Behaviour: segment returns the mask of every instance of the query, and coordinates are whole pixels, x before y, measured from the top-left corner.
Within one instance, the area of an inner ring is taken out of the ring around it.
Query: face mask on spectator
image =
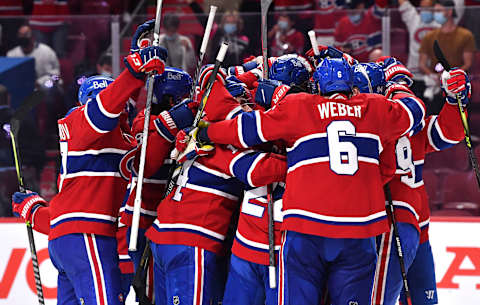
[[[224,31],[228,34],[232,34],[232,33],[236,32],[237,28],[236,24],[232,23],[225,23],[223,27]]]
[[[280,20],[279,22],[278,20],[278,25],[281,30],[287,30],[289,26],[289,23],[286,21]]]
[[[351,22],[354,23],[358,23],[361,19],[362,16],[361,13],[356,13],[354,14],[349,14],[348,16]]]
[[[434,19],[433,14],[431,11],[421,11],[420,14],[421,21],[425,23],[431,23],[433,20]]]
[[[438,23],[442,25],[445,23],[446,23],[447,19],[443,13],[444,12],[435,12],[434,15],[434,20]]]
[[[31,41],[32,40],[28,37],[19,37],[18,39],[18,43],[21,47],[25,48],[29,46]]]

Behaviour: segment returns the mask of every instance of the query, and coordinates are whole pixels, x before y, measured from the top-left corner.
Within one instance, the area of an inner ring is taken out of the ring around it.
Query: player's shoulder
[[[60,121],[64,122],[68,121],[72,121],[76,120],[79,115],[82,115],[83,110],[84,112],[85,105],[81,106],[77,106],[72,108],[67,112],[63,118],[59,119],[59,123]]]

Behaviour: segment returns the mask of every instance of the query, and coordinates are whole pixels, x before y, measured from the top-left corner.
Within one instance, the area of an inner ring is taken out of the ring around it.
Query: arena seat
[[[443,187],[441,187],[443,194],[443,200],[444,204],[442,209],[446,209],[467,210],[476,215],[480,215],[480,190],[473,171],[468,171],[464,172],[453,172],[447,175],[443,181]]]
[[[440,181],[441,183],[440,177],[436,174],[434,170],[430,170],[426,169],[428,170],[423,170],[422,175],[424,182],[425,187],[429,200],[429,204],[432,210],[436,210],[441,208],[442,201],[441,196]]]
[[[463,143],[458,144],[445,150],[431,153],[427,154],[425,158],[425,169],[433,169],[437,173],[449,172],[456,171],[464,171],[470,168],[469,160],[466,149]]]

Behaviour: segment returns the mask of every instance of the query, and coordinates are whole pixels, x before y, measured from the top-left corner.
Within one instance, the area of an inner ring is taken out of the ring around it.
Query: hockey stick
[[[223,62],[226,52],[228,48],[228,43],[224,42],[221,46],[216,58],[215,64],[203,94],[195,117],[192,126],[196,127],[202,118],[205,107],[216,79],[216,76]],[[196,143],[193,137],[189,142],[186,149],[176,157],[177,160],[182,159],[187,153],[191,151]],[[173,187],[170,190],[170,184],[168,188],[170,192]],[[183,166],[182,169],[183,172]]]
[[[148,136],[148,129],[150,121],[151,107],[153,96],[154,78],[156,73],[153,70],[147,77],[148,81],[147,86],[147,99],[145,109],[145,117],[143,129],[139,167],[136,194],[134,202],[134,206],[132,220],[131,233],[129,243],[129,251],[137,251],[137,243],[140,215],[141,201],[144,173],[145,162]],[[155,46],[159,46],[160,18],[161,16],[162,0],[157,0],[156,14],[154,30],[154,39],[152,44]]]
[[[24,182],[22,171],[22,164],[20,156],[19,145],[17,140],[20,128],[20,123],[24,116],[40,102],[44,95],[41,91],[34,91],[14,114],[10,122],[9,128],[4,126],[5,130],[9,129],[14,157],[15,165],[19,187],[20,192],[25,193],[26,189]],[[44,299],[37,254],[33,233],[32,225],[28,220],[26,223],[29,243],[32,260],[33,270],[38,301],[40,305],[45,305]]]
[[[269,287],[273,289],[276,288],[276,273],[275,250],[274,223],[274,213],[272,193],[272,185],[267,185],[267,194],[268,228],[269,254]],[[261,36],[263,64],[263,78],[268,80],[269,76],[268,55],[267,32],[267,20],[268,10],[273,0],[261,0]]]
[[[463,107],[461,101],[460,97],[457,93],[456,98],[460,116],[464,130],[465,138],[465,143],[467,147],[469,158],[473,169],[476,176],[477,183],[480,189],[480,173],[479,168],[478,161],[474,153],[471,142],[470,128],[469,128],[466,115]],[[437,59],[442,65],[446,71],[450,71],[451,69],[450,65],[444,55],[441,49],[437,40],[435,40],[433,46],[435,55]]]
[[[399,236],[397,224],[394,213],[394,209],[391,192],[388,182],[384,187],[385,195],[388,203],[387,205],[388,209],[387,210],[387,214],[389,214],[392,224],[393,228],[393,232],[397,249],[402,278],[406,297],[408,305],[412,305],[411,295],[408,284],[403,252],[402,250],[400,236]]]
[[[145,279],[151,252],[150,243],[147,238],[146,246],[139,265],[136,271],[133,282],[133,286],[140,301],[140,305],[149,305],[151,304],[145,294]],[[211,91],[219,69],[224,59],[229,44],[223,43],[217,56],[215,65],[207,85],[200,105],[193,123],[193,127],[197,125],[201,118],[207,101]],[[170,171],[166,188],[162,200],[166,198],[172,191],[176,183],[175,178],[174,180],[175,165],[173,165]],[[194,141],[190,142],[195,145]]]
[[[208,43],[213,23],[217,7],[212,5],[211,7],[210,5],[210,11],[201,45],[199,57],[197,63],[192,86],[190,94],[190,99],[195,99],[196,97],[195,91],[198,80],[198,76],[204,57]]]
[[[318,49],[318,41],[317,43],[315,32],[312,30],[311,29],[308,33],[312,47],[312,49],[314,53],[315,56],[319,56],[320,54],[319,50]]]

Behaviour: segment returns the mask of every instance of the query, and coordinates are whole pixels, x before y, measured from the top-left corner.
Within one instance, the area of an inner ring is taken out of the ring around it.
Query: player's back
[[[384,97],[376,94],[361,94],[349,99],[337,93],[329,98],[306,94],[288,96],[283,104],[285,108],[297,114],[296,122],[291,123],[292,130],[287,143],[287,155],[288,165],[287,186],[284,198],[284,229],[292,230],[304,233],[339,238],[362,238],[374,236],[387,230],[387,226],[382,183],[379,167],[379,156],[385,143],[394,139],[407,131],[413,123],[400,104],[389,101]]]

